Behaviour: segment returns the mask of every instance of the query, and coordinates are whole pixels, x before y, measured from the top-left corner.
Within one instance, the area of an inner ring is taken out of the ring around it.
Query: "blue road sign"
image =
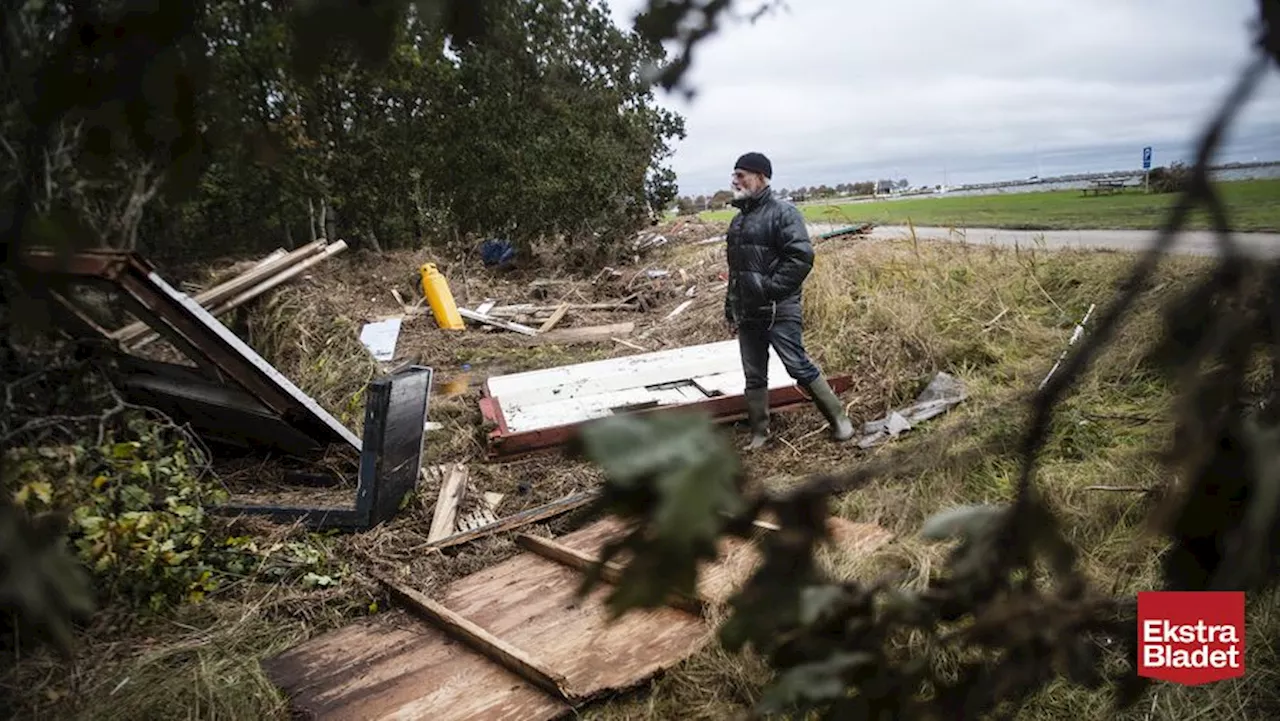
[[[1148,170],[1151,168],[1152,158],[1152,146],[1148,146],[1143,149],[1142,161],[1144,170]]]

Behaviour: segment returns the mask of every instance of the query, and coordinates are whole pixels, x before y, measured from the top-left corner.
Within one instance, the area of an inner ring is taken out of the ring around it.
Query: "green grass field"
[[[851,223],[872,222],[882,225],[905,225],[909,221],[919,226],[967,227],[988,227],[1032,230],[1083,229],[1153,229],[1161,224],[1170,205],[1176,201],[1178,194],[1148,194],[1138,190],[1109,196],[1085,197],[1077,190],[962,197],[930,197],[902,200],[836,204],[812,203],[800,206],[806,218],[813,222]],[[1234,228],[1241,231],[1280,231],[1280,179],[1224,182],[1218,185]],[[705,220],[727,221],[737,212],[732,208],[700,214]],[[1210,228],[1206,212],[1196,211],[1188,227]]]

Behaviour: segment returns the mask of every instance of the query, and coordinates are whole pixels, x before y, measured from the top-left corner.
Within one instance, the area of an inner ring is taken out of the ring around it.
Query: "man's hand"
[[[729,319],[725,319],[725,324],[730,336],[736,337],[738,332],[737,324],[733,321]]]

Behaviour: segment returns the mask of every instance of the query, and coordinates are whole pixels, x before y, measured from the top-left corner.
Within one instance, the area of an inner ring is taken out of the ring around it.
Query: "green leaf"
[[[111,451],[111,458],[118,460],[126,460],[135,458],[137,451],[141,444],[133,440],[129,442],[120,442],[113,445]]]
[[[640,521],[640,528],[608,551],[630,550],[632,556],[608,599],[612,614],[619,614],[633,608],[661,605],[671,593],[694,594],[698,562],[716,556],[718,539],[728,516],[742,511],[745,503],[739,491],[740,467],[736,453],[706,416],[695,414],[669,414],[650,416],[617,416],[587,424],[578,440],[585,455],[603,469],[606,479],[599,507]],[[586,576],[581,590],[586,593],[596,581],[595,575]]]

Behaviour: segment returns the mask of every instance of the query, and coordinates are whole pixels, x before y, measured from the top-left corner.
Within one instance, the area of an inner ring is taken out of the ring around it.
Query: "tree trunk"
[[[326,240],[331,243],[335,242],[338,239],[336,211],[334,211],[328,206],[327,199],[322,199],[321,204],[321,226],[324,230]]]

